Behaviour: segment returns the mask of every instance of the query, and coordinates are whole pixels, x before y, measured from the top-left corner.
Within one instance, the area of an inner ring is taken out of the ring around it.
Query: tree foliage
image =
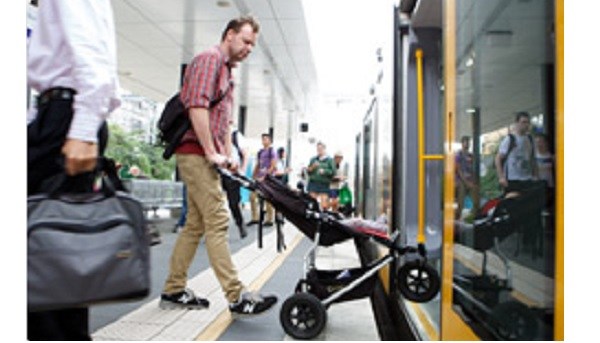
[[[105,155],[113,159],[124,166],[122,167],[128,169],[132,166],[139,167],[143,175],[155,179],[169,180],[173,178],[175,167],[175,163],[174,158],[166,162],[162,157],[163,149],[144,142],[142,132],[140,131],[127,133],[119,126],[115,124],[109,124],[110,131],[108,143]]]

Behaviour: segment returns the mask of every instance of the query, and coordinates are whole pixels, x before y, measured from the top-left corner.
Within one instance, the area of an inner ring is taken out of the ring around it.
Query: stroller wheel
[[[325,308],[317,297],[309,293],[296,293],[287,299],[282,305],[280,315],[280,322],[285,332],[294,338],[299,339],[310,339],[315,337],[321,333],[327,322],[327,314]]]
[[[436,270],[432,267],[422,261],[410,261],[403,265],[398,272],[398,287],[401,294],[408,300],[420,303],[430,301],[438,292],[440,288],[440,279]]]

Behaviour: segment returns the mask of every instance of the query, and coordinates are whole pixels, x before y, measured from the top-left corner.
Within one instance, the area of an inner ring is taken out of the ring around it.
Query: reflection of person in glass
[[[530,117],[528,112],[518,112],[515,119],[514,134],[510,134],[505,137],[500,144],[498,152],[495,159],[495,164],[500,185],[504,188],[505,192],[518,191],[529,187],[532,180],[537,179],[537,169],[534,152],[533,139],[529,133],[530,127]]]
[[[459,218],[461,217],[466,196],[469,195],[474,204],[472,209],[475,209],[478,200],[477,193],[477,185],[475,182],[473,160],[473,154],[469,151],[470,145],[470,136],[463,136],[461,139],[462,149],[455,155],[455,185],[456,189],[455,191],[457,198],[457,208],[456,217]]]

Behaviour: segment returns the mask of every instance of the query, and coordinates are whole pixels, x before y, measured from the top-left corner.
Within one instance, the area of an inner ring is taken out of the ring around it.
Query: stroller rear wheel
[[[287,299],[282,305],[280,316],[280,322],[285,332],[294,338],[299,339],[311,339],[317,336],[325,327],[327,320],[327,316],[326,309],[317,297],[309,293],[296,293]]]
[[[401,294],[408,300],[420,303],[430,301],[438,292],[440,288],[440,279],[436,270],[423,261],[410,261],[403,265],[398,272],[398,287]]]

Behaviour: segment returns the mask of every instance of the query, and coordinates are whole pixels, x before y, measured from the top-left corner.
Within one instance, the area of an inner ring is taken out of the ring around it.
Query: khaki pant
[[[188,270],[194,257],[201,238],[206,235],[206,248],[210,263],[226,297],[230,303],[237,301],[244,286],[238,278],[237,270],[233,264],[228,243],[228,233],[229,219],[228,212],[225,206],[225,196],[222,191],[220,178],[216,171],[203,156],[188,154],[178,154],[176,158],[181,177],[187,188],[188,211],[185,226],[178,236],[170,261],[170,272],[165,284],[164,293],[170,294],[182,291],[186,286]]]
[[[250,200],[252,219],[254,221],[259,221],[259,198],[255,191],[250,194]],[[273,223],[274,213],[274,209],[272,205],[268,201],[264,201],[265,204],[266,214],[265,222]]]

